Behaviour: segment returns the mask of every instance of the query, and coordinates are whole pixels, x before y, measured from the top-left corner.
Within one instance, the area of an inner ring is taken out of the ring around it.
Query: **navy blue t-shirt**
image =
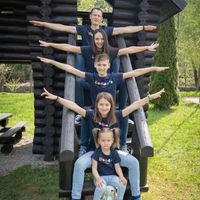
[[[119,163],[121,161],[119,156],[117,152],[114,148],[111,148],[111,150],[110,155],[106,155],[102,152],[101,148],[97,148],[99,149],[96,149],[91,157],[93,159],[97,161],[98,163],[97,170],[100,176],[115,175],[117,175],[114,166],[114,164]]]
[[[119,124],[118,122],[120,122],[123,118],[122,114],[122,110],[115,110],[115,115],[117,119],[117,122],[116,123],[112,124],[109,124],[108,121],[107,116],[106,118],[102,118],[101,122],[95,122],[94,119],[94,110],[92,109],[88,109],[87,108],[86,113],[85,119],[89,121],[87,122],[91,122],[91,123],[90,127],[92,131],[93,128],[98,128],[100,129],[104,127],[105,128],[119,128]]]
[[[85,64],[86,73],[87,72],[96,73],[96,70],[94,66],[94,57],[92,53],[92,49],[91,46],[81,46],[81,53],[84,58]],[[109,46],[109,50],[108,55],[109,55],[110,63],[111,64],[114,58],[117,57],[119,50],[119,48],[117,48]],[[110,73],[110,69],[108,69],[108,73]],[[101,51],[100,53],[102,53]]]
[[[107,74],[107,76],[105,77],[99,77],[98,74],[94,73],[86,73],[85,75],[85,79],[90,85],[90,92],[92,104],[93,107],[95,105],[96,97],[100,92],[107,92],[111,94],[115,102],[116,99],[116,96],[117,86],[121,84],[123,80],[123,74],[121,73],[117,73]]]
[[[83,46],[90,45],[91,45],[92,38],[94,30],[90,28],[92,27],[91,26],[87,24],[85,25],[76,25],[76,30],[78,34],[82,36],[82,44]],[[112,35],[113,31],[113,27],[107,26],[104,27],[104,26],[99,27],[104,30],[108,37],[108,38]]]

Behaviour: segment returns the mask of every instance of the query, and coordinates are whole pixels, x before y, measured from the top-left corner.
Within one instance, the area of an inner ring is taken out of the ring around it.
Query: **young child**
[[[99,128],[108,127],[113,128],[117,127],[118,128],[117,124],[117,120],[127,116],[134,111],[148,103],[150,99],[155,99],[160,98],[162,93],[164,93],[164,89],[163,89],[156,93],[150,95],[131,104],[122,110],[115,110],[115,105],[111,94],[104,92],[99,93],[97,96],[94,110],[86,110],[78,105],[74,102],[57,96],[50,93],[44,88],[44,92],[40,95],[48,99],[55,100],[67,108],[79,114],[85,118],[92,123],[90,126],[91,129],[95,128]],[[137,159],[131,155],[124,152],[119,151],[119,155],[121,160],[121,166],[128,168],[129,172],[129,180],[131,187],[132,196],[132,200],[140,200],[140,196],[139,173],[139,165]],[[94,151],[89,151],[89,152],[80,157],[75,163],[74,167],[73,176],[72,199],[81,199],[81,194],[83,186],[84,180],[84,172],[87,168],[91,167],[91,156]]]
[[[88,84],[88,87],[90,87],[90,92],[92,104],[94,108],[97,95],[101,92],[108,92],[113,96],[114,102],[116,99],[116,89],[119,84],[124,80],[133,77],[137,77],[144,74],[154,71],[160,72],[165,70],[169,68],[167,67],[152,67],[137,69],[129,72],[123,73],[116,73],[108,74],[107,72],[110,67],[110,65],[109,58],[107,54],[98,54],[95,58],[95,67],[97,71],[97,75],[96,73],[89,73],[80,71],[73,67],[69,65],[57,62],[53,60],[45,58],[39,57],[38,58],[43,62],[54,65],[55,66],[66,71],[67,72],[75,75],[85,79]],[[88,129],[89,126],[87,122],[88,121],[82,120],[81,135],[80,151],[79,156],[80,156],[86,152],[88,147],[89,135],[91,135],[89,130]],[[127,133],[128,129],[128,117],[120,120],[119,119],[121,133],[120,136],[120,143],[121,149],[125,149],[124,147],[126,144]]]
[[[96,187],[93,199],[96,200],[100,200],[103,194],[108,190],[108,186],[112,186],[117,189],[117,200],[123,200],[123,197],[125,192],[127,181],[123,174],[122,170],[119,164],[121,160],[115,148],[119,148],[119,129],[115,129],[104,128],[100,129],[95,129],[94,128],[93,133],[95,144],[97,149],[96,149],[91,157],[92,157],[92,172],[95,179],[95,183]]]

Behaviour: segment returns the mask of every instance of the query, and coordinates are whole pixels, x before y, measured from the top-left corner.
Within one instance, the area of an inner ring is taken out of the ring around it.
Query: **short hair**
[[[109,62],[109,58],[108,54],[104,53],[100,53],[96,55],[95,58],[94,62],[98,62],[108,60]]]
[[[91,15],[93,11],[96,10],[100,11],[102,14],[103,17],[103,10],[101,8],[95,7],[91,9],[90,13]]]

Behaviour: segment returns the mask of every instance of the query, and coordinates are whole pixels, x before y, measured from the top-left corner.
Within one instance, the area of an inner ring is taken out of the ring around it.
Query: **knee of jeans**
[[[82,159],[78,159],[75,163],[74,166],[74,170],[76,170],[80,172],[84,172],[86,169],[87,168],[84,164],[84,162],[82,162]]]
[[[137,159],[133,156],[130,155],[128,161],[127,159],[127,164],[128,168],[139,168],[139,163]]]

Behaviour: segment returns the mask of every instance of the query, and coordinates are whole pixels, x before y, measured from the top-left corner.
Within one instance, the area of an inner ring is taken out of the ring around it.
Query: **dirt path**
[[[200,98],[198,97],[184,97],[184,99],[186,102],[190,102],[200,104]]]
[[[9,172],[18,168],[19,167],[26,165],[32,165],[33,167],[37,167],[47,165],[56,165],[58,161],[48,162],[43,161],[44,156],[42,155],[33,155],[32,152],[32,145],[33,137],[31,136],[27,136],[29,137],[23,137],[20,141],[20,142],[15,145],[11,153],[7,155],[5,155],[0,152],[0,176],[8,174]]]

